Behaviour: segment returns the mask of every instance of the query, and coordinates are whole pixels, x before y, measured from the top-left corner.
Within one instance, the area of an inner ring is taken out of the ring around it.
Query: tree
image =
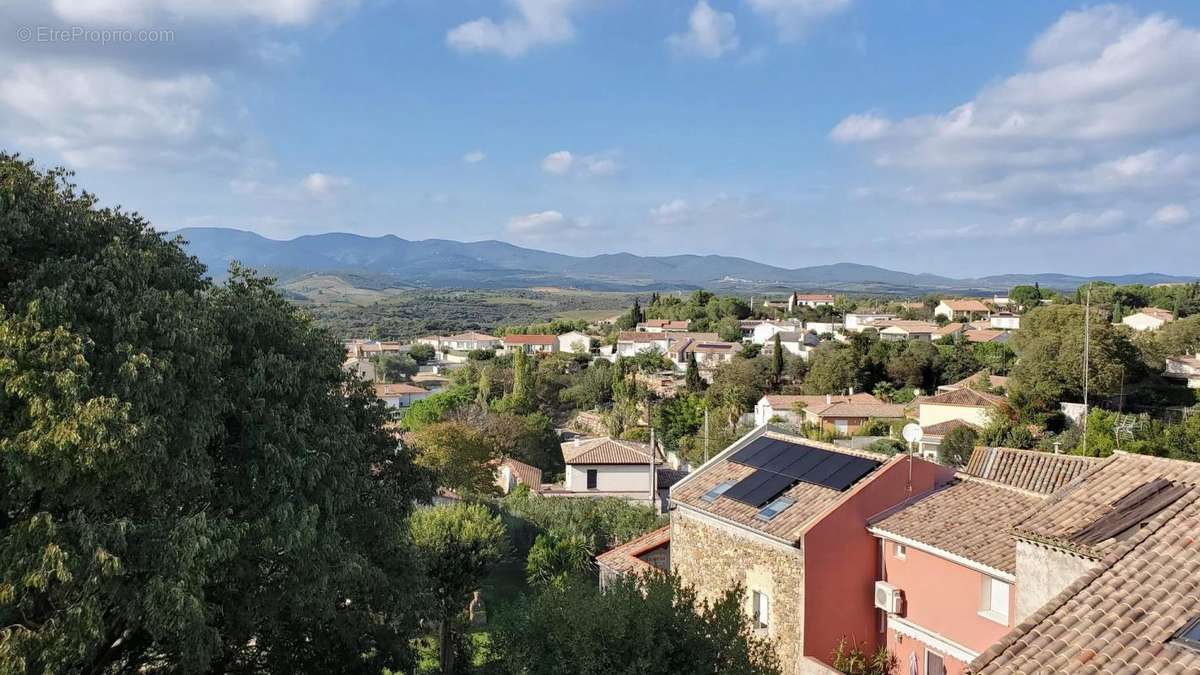
[[[631,330],[635,328],[638,323],[645,321],[645,316],[637,298],[635,298],[632,306],[629,311],[617,319],[616,326],[619,330]]]
[[[430,395],[414,402],[405,412],[400,421],[400,426],[407,431],[418,431],[428,425],[445,420],[454,412],[470,405],[476,399],[476,393],[468,386],[459,385]]]
[[[811,394],[839,394],[859,385],[858,376],[858,362],[853,350],[845,347],[820,348],[814,352],[811,358],[809,370],[805,377],[804,386],[805,392]]]
[[[612,400],[613,367],[611,363],[602,359],[596,359],[576,377],[572,384],[558,394],[560,401],[579,409],[594,409]]]
[[[727,316],[716,322],[716,331],[721,340],[732,342],[741,342],[743,338],[741,327],[738,318],[731,316]]]
[[[773,337],[772,367],[771,373],[774,386],[777,388],[782,380],[784,368],[784,352],[779,333],[776,333]]]
[[[541,412],[537,412],[527,415],[489,414],[483,423],[483,433],[491,440],[500,456],[511,457],[539,468],[548,474],[560,473],[564,468],[559,437],[550,418]]]
[[[466,607],[471,595],[490,571],[501,561],[507,552],[507,536],[501,519],[479,504],[456,504],[418,509],[412,516],[410,526],[412,540],[420,554],[423,570],[430,583],[428,590],[433,599],[434,617],[439,623],[439,659],[442,673],[457,672],[454,660],[456,641],[462,637],[455,629],[456,620]]]
[[[410,356],[406,354],[395,355],[391,354],[381,354],[376,360],[377,377],[382,381],[394,383],[404,380],[416,373],[419,369],[417,362]]]
[[[1081,401],[1083,388],[1084,308],[1078,305],[1051,305],[1032,310],[1024,317],[1021,330],[1016,332],[1012,341],[1019,358],[1011,373],[1010,392],[1014,401],[1023,411],[1044,413],[1055,409],[1060,401]],[[1124,383],[1137,381],[1144,373],[1138,352],[1124,330],[1119,330],[1109,323],[1105,312],[1094,309],[1090,327],[1089,370],[1090,388],[1093,393],[1118,393]]]
[[[432,471],[436,478],[438,486],[469,494],[494,494],[497,490],[492,463],[498,456],[496,448],[490,438],[477,428],[462,422],[435,422],[405,436],[405,444],[414,449],[416,463]]]
[[[692,393],[698,393],[703,391],[706,386],[706,384],[700,374],[698,364],[694,353],[690,353],[687,364],[685,378],[685,386],[688,391]]]
[[[430,496],[430,482],[384,428],[387,413],[368,387],[341,371],[345,348],[274,291],[270,282],[234,265],[226,285],[213,287],[200,264],[134,214],[95,207],[95,197],[75,190],[64,171],[41,172],[9,156],[0,157],[0,448],[0,672],[369,672],[408,667],[418,618],[412,597],[419,586],[404,528],[413,502]]]
[[[407,354],[419,364],[424,364],[436,359],[436,352],[432,345],[424,343],[416,343],[411,346]]]
[[[731,588],[710,603],[699,602],[695,591],[671,574],[651,574],[640,578],[615,580],[602,592],[592,580],[571,581],[563,587],[548,586],[500,617],[494,637],[503,661],[512,671],[537,675],[608,675],[614,673],[665,675],[677,673],[719,673],[733,675],[773,675],[780,672],[777,658],[768,640],[755,637],[743,607],[745,595],[741,588]]]
[[[939,447],[939,459],[942,464],[956,468],[965,467],[974,451],[978,437],[977,431],[968,426],[959,426],[946,433]]]
[[[584,535],[576,533],[558,533],[552,532],[538,535],[527,556],[526,575],[528,583],[535,587],[555,586],[563,588],[571,577],[586,575],[594,569],[593,558],[594,552],[589,541]]]
[[[1010,290],[1009,294],[1009,298],[1021,308],[1026,310],[1039,306],[1042,298],[1042,294],[1039,285],[1018,285]]]

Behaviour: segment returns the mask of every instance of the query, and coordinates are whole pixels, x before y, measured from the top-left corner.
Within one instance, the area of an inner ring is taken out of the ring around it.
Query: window
[[[1172,641],[1182,646],[1187,647],[1193,650],[1200,651],[1200,617],[1197,617],[1187,624],[1179,631],[1173,637]]]
[[[752,619],[754,628],[766,630],[769,626],[769,611],[770,600],[767,594],[757,590],[754,590],[751,597],[752,603]]]
[[[897,543],[894,546],[894,557],[898,559],[905,559],[907,550],[905,545]]]
[[[944,659],[941,655],[927,649],[926,652],[925,675],[946,675]]]
[[[841,435],[848,435],[849,431],[849,424],[848,420],[842,419],[834,420],[834,426],[837,433]]]
[[[715,486],[702,496],[701,500],[705,502],[713,502],[731,487],[735,484],[735,481],[725,481]]]
[[[981,577],[980,606],[979,613],[983,616],[1004,625],[1008,624],[1010,584],[985,575]]]
[[[768,521],[772,520],[774,517],[794,503],[794,500],[788,497],[780,497],[769,503],[758,513],[756,517],[761,520]]]
[[[586,472],[586,481],[587,489],[592,490],[597,489],[598,479],[598,471],[595,469],[588,469]]]

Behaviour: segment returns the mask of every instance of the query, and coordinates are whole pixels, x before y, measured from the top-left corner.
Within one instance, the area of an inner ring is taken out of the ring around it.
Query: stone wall
[[[711,601],[728,589],[740,583],[746,590],[745,610],[750,614],[750,590],[765,592],[770,599],[769,624],[766,634],[774,643],[784,674],[801,673],[803,656],[804,586],[803,557],[800,549],[779,544],[732,526],[713,521],[678,508],[672,513],[671,564],[683,581],[695,587],[701,600]]]

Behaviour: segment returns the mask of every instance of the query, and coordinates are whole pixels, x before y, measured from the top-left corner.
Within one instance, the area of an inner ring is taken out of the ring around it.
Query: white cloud
[[[309,194],[315,197],[324,199],[330,197],[339,190],[348,186],[351,181],[345,177],[316,172],[307,175],[301,182],[303,189]]]
[[[476,164],[484,161],[487,156],[482,150],[474,150],[465,154],[462,159],[466,164]]]
[[[523,234],[542,233],[561,226],[568,221],[561,212],[554,210],[549,210],[512,217],[509,221],[508,230],[516,234]]]
[[[838,123],[831,132],[831,137],[835,140],[841,142],[855,142],[876,140],[885,136],[892,126],[890,121],[872,113],[849,115]]]
[[[1151,225],[1159,227],[1168,227],[1180,225],[1188,222],[1191,218],[1190,212],[1183,204],[1168,204],[1158,209],[1153,215],[1151,219]]]
[[[310,24],[328,9],[335,7],[352,7],[357,4],[356,0],[53,0],[52,9],[62,20],[90,25],[133,27],[153,26],[156,22],[201,21],[219,22],[249,20],[267,24],[296,26]]]
[[[168,77],[136,76],[108,65],[58,64],[36,65],[18,64],[0,76],[0,109],[8,112],[0,116],[0,130],[19,143],[36,148],[51,148],[75,167],[125,167],[137,156],[158,160],[196,159],[194,144],[203,139],[212,140],[216,130],[205,123],[217,90],[208,75],[191,74]]]
[[[555,175],[567,175],[573,173],[578,176],[589,177],[607,177],[619,174],[623,169],[617,152],[578,156],[567,150],[561,150],[547,155],[543,159],[541,164],[543,171]]]
[[[514,15],[497,22],[490,18],[484,17],[464,23],[447,32],[446,41],[451,48],[463,52],[495,52],[511,58],[518,57],[537,47],[568,42],[575,37],[575,29],[572,16],[584,3],[580,0],[508,0],[515,11]]]
[[[557,175],[563,175],[569,172],[574,162],[574,157],[571,152],[564,150],[552,153],[546,156],[542,162],[542,168],[545,172]]]
[[[697,56],[707,58],[717,58],[738,48],[739,40],[736,31],[736,19],[732,13],[715,11],[706,0],[699,0],[689,14],[687,32],[670,35],[665,41],[675,54],[682,56]]]
[[[746,0],[751,8],[758,13],[769,18],[775,23],[781,41],[792,42],[802,39],[813,24],[829,16],[844,10],[850,6],[852,0]]]
[[[686,200],[680,199],[676,199],[652,208],[649,214],[652,222],[659,225],[669,225],[676,224],[685,220],[690,216],[691,212],[690,205]]]
[[[547,210],[512,217],[507,224],[506,229],[510,237],[517,242],[561,250],[570,249],[581,246],[588,249],[594,248],[595,243],[590,228],[590,222],[584,219],[569,217],[556,210]]]

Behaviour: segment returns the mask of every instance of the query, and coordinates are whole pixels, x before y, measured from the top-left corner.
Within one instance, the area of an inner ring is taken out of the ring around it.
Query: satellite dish
[[[903,427],[902,434],[905,440],[910,444],[920,442],[923,437],[923,431],[920,425],[916,423],[909,423]]]

